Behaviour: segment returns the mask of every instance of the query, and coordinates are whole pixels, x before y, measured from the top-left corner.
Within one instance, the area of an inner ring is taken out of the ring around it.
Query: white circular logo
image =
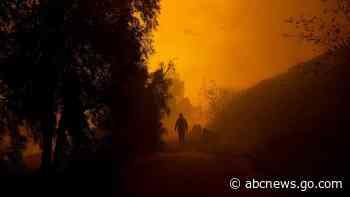
[[[240,187],[240,180],[237,178],[232,178],[230,181],[230,187],[235,190],[239,189]]]

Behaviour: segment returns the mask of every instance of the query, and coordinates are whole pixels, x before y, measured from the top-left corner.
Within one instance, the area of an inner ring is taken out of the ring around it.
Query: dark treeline
[[[150,32],[157,27],[157,15],[160,9],[158,0],[137,0],[133,1],[123,0],[87,0],[57,1],[41,0],[37,1],[23,0],[0,0],[0,74],[1,122],[2,132],[6,127],[10,132],[14,148],[19,143],[18,126],[24,123],[37,135],[42,147],[41,171],[43,175],[48,175],[60,168],[64,159],[66,132],[72,137],[73,149],[68,159],[72,161],[65,172],[72,175],[78,170],[77,176],[83,175],[93,177],[94,171],[102,179],[101,174],[112,176],[112,165],[117,170],[130,155],[151,151],[157,148],[158,132],[161,118],[167,110],[165,99],[169,96],[167,90],[169,83],[165,78],[165,69],[163,68],[154,73],[149,73],[147,69],[147,58],[153,51]],[[96,148],[87,135],[89,128],[84,112],[89,110],[99,125],[98,116],[102,116],[104,126],[112,131],[112,135]],[[111,117],[106,113],[101,115],[101,109],[110,109]],[[57,135],[55,150],[52,150],[53,136]],[[90,184],[100,181],[90,178],[85,181]],[[56,114],[61,114],[60,119],[56,121]],[[106,186],[110,179],[102,181]],[[98,165],[98,160],[107,162]],[[49,176],[45,181],[51,181]]]
[[[349,159],[345,156],[349,148],[349,101],[349,81],[348,77],[349,71],[349,61],[345,61],[341,54],[337,55],[327,53],[308,62],[293,67],[285,73],[259,83],[255,86],[233,96],[224,106],[223,110],[217,114],[211,123],[211,128],[220,134],[214,147],[217,151],[221,151],[232,154],[239,154],[248,156],[255,164],[258,170],[268,176],[335,176],[342,178],[349,176]]]

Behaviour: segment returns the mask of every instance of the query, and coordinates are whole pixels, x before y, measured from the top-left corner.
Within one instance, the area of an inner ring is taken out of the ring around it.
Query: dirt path
[[[229,183],[231,178],[236,177],[242,179],[250,179],[255,177],[259,178],[259,175],[250,159],[239,155],[216,155],[196,150],[190,147],[182,148],[171,145],[165,151],[146,156],[139,157],[130,162],[126,168],[122,170],[122,183],[121,188],[125,189],[123,196],[175,196],[189,194],[193,194],[196,196],[211,196],[215,197],[236,196],[282,196],[281,193],[253,192],[242,189],[238,190],[234,190],[230,188]],[[33,168],[38,166],[39,157],[28,158],[28,165]]]
[[[244,191],[239,192],[232,190],[229,186],[229,182],[232,177],[246,178],[250,178],[258,176],[249,160],[239,157],[216,156],[211,154],[190,150],[180,150],[176,152],[168,152],[158,153],[147,157],[139,158],[134,161],[123,171],[126,193],[133,196],[167,196],[177,194],[187,194],[189,193],[204,196],[261,196],[261,194]],[[272,194],[265,193],[263,196],[282,196],[276,193]]]

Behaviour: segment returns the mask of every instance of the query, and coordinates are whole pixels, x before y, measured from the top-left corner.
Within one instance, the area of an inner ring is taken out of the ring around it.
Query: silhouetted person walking
[[[180,113],[175,125],[175,131],[179,132],[178,133],[179,139],[180,144],[184,144],[185,142],[185,135],[188,129],[188,125],[187,121],[184,117],[182,113]]]

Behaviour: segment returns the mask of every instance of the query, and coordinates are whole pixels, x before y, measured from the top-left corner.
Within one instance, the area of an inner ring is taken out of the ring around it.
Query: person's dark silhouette
[[[192,128],[190,133],[192,140],[194,140],[196,142],[200,142],[202,135],[202,126],[199,124],[194,124]]]
[[[187,121],[184,117],[182,113],[180,113],[175,125],[175,131],[179,132],[178,133],[179,139],[180,144],[184,144],[185,142],[185,136],[188,129],[188,125]]]
[[[202,132],[204,133],[202,133],[203,141],[206,145],[209,141],[209,138],[210,132],[207,128],[203,128]]]

